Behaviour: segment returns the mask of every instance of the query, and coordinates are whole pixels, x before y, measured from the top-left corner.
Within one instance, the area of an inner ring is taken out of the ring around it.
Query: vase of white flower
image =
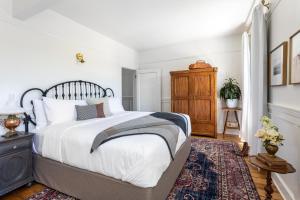
[[[261,139],[263,143],[263,145],[268,153],[274,157],[278,150],[279,149],[278,146],[283,145],[283,137],[279,132],[278,127],[275,126],[272,122],[270,118],[266,116],[263,116],[261,120],[262,124],[263,127],[257,131],[256,135],[255,136]]]

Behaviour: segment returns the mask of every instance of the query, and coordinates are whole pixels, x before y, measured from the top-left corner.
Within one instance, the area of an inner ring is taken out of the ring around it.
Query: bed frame
[[[97,173],[81,169],[71,166],[34,154],[33,165],[33,174],[36,181],[56,190],[77,198],[84,200],[162,200],[166,199],[182,169],[189,155],[191,147],[191,137],[189,137],[183,144],[177,152],[174,158],[167,169],[163,174],[155,187],[149,188],[143,188]],[[104,88],[95,83],[80,80],[70,81],[57,84],[45,90],[38,88],[33,88],[25,91],[21,97],[20,106],[27,109],[29,105],[32,109],[32,113],[26,113],[24,121],[25,127],[25,132],[28,132],[30,125],[36,126],[32,100],[33,98],[29,95],[36,92],[40,95],[38,96],[51,97],[58,99],[81,99],[107,97],[114,96],[114,91],[110,88]]]
[[[47,89],[43,90],[39,88],[33,88],[29,89],[22,94],[20,101],[20,106],[29,110],[32,110],[32,113],[25,113],[24,126],[25,124],[25,132],[28,132],[30,124],[36,126],[34,109],[33,108],[33,102],[32,100],[37,98],[44,97],[51,97],[57,99],[65,99],[74,100],[81,99],[81,100],[89,98],[113,97],[114,97],[114,91],[110,88],[105,89],[98,84],[87,81],[77,80],[73,80],[75,81],[70,81],[59,83],[50,87]],[[33,98],[34,93],[38,93],[39,97],[37,97]]]

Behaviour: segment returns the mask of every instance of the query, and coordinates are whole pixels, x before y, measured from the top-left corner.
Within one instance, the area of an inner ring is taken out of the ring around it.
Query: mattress
[[[91,154],[90,150],[93,140],[98,133],[114,125],[151,114],[148,112],[124,112],[106,118],[94,119],[89,120],[68,122],[49,126],[39,130],[34,130],[35,134],[34,139],[34,151],[44,157],[69,165],[82,169],[95,172],[121,180],[143,188],[152,187],[156,186],[160,178],[171,162],[171,159],[168,148],[163,139],[155,135],[138,135],[118,138],[110,141],[100,146],[95,152]],[[176,153],[187,138],[181,128],[176,147]],[[189,116],[185,115],[188,121],[188,137],[191,133],[191,125]]]

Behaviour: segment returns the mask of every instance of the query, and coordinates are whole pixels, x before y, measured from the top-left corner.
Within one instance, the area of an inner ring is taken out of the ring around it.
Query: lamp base
[[[5,129],[6,127],[9,131],[2,137],[9,138],[17,135],[17,131],[15,129],[20,125],[21,121],[17,116],[18,115],[13,114],[11,115],[9,115],[7,119],[4,120],[4,123]]]
[[[16,131],[12,132],[11,131],[7,132],[4,136],[3,134],[2,137],[7,138],[9,138],[14,137],[18,135]]]

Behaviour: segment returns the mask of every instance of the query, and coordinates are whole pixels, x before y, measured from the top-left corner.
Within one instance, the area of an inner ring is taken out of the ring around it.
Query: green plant
[[[236,79],[230,78],[228,79],[226,79],[226,81],[223,85],[223,86],[220,91],[220,96],[221,98],[226,100],[227,99],[240,99],[241,97],[241,91],[238,82],[237,83]]]

